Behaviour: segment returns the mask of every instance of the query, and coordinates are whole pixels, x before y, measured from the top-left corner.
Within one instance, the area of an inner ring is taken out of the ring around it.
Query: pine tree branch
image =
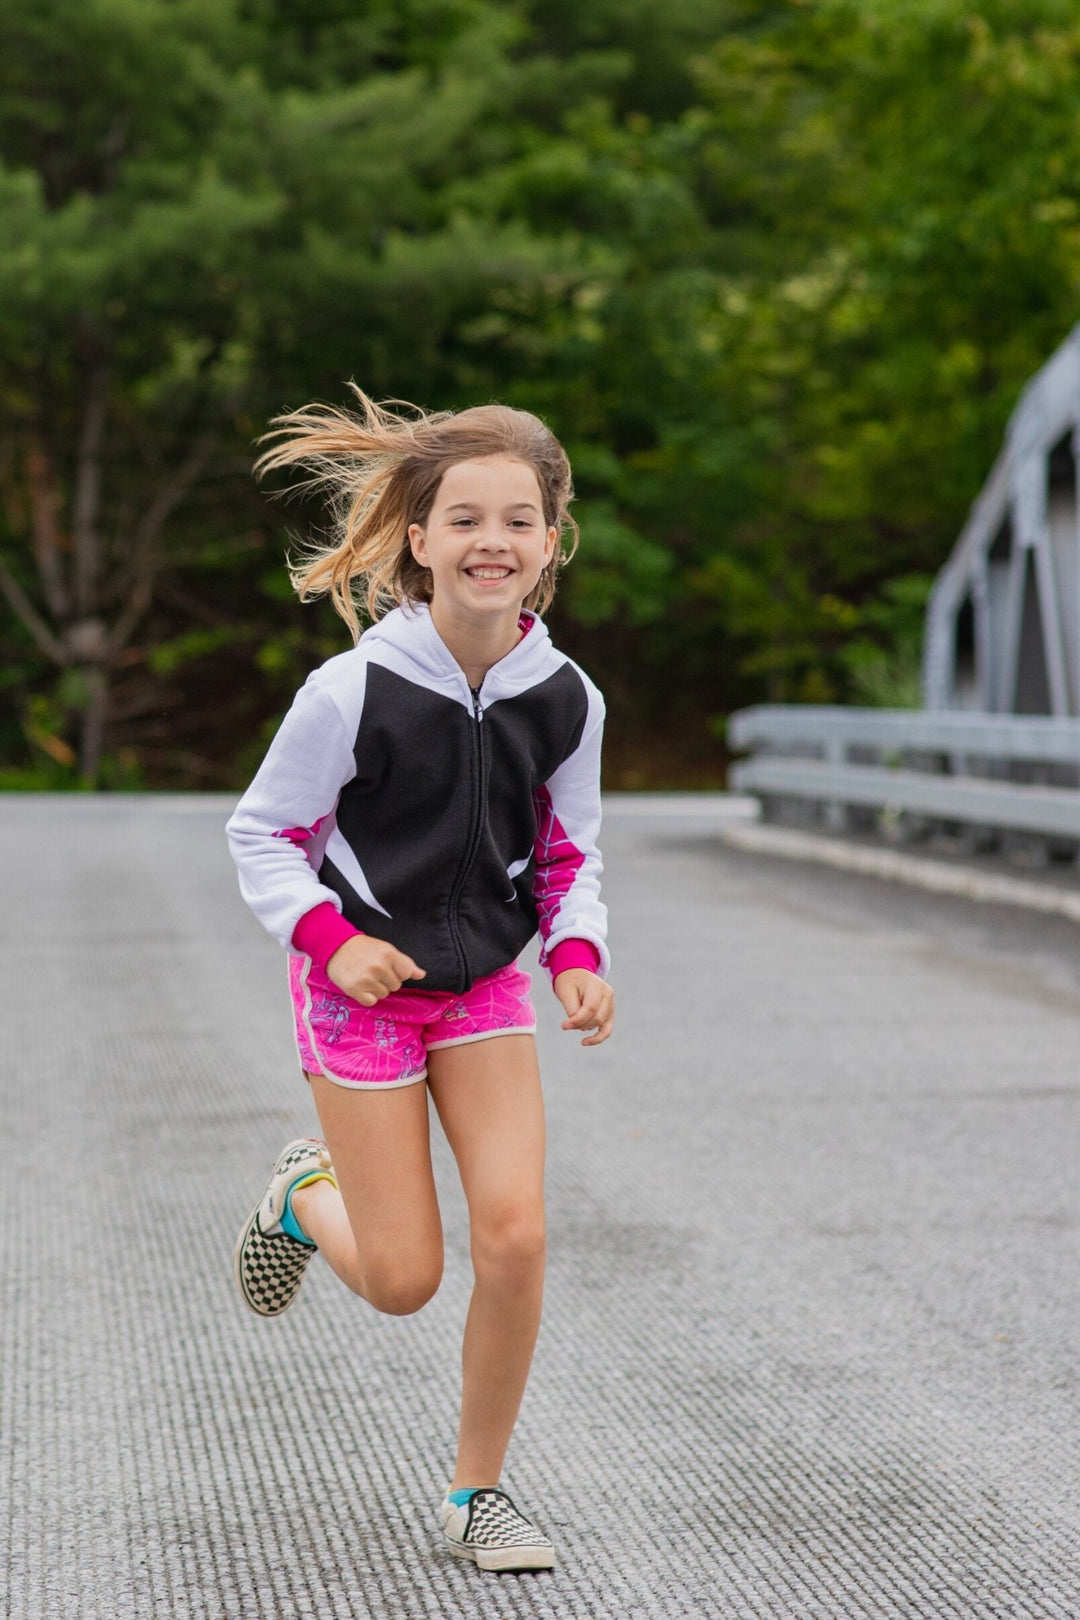
[[[109,636],[107,656],[111,659],[125,646],[152,602],[154,579],[158,568],[157,541],[166,520],[189,492],[207,463],[218,440],[219,431],[216,426],[206,430],[195,443],[188,455],[165,482],[136,525],[132,542],[133,562],[133,579],[126,605],[118,617]]]
[[[37,610],[30,599],[4,561],[0,556],[0,589],[18,618],[29,633],[40,651],[53,662],[62,666],[68,661],[63,645]]]
[[[88,617],[96,615],[101,607],[98,599],[101,573],[100,508],[101,458],[108,401],[109,369],[105,361],[98,361],[90,375],[78,451],[72,527],[72,534],[75,556],[75,596],[79,614]]]

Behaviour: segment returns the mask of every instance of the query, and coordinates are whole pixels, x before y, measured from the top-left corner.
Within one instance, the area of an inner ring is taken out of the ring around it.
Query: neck
[[[442,641],[461,668],[471,688],[478,690],[489,670],[512,650],[522,637],[519,623],[520,609],[516,608],[510,613],[493,617],[490,621],[479,624],[459,622],[433,602],[430,608],[432,622]]]

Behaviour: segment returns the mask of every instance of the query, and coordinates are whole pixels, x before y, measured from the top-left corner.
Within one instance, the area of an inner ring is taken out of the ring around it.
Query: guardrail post
[[[841,800],[831,800],[826,802],[823,814],[824,824],[829,831],[839,832],[847,830],[847,806]],[[825,743],[824,758],[831,766],[841,766],[846,762],[847,748],[842,739],[831,738]]]

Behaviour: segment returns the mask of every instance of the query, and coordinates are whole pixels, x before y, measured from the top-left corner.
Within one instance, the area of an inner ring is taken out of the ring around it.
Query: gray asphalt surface
[[[559,1031],[555,1000],[539,985],[550,1130],[551,1268],[542,1341],[505,1481],[560,1547],[553,1574],[485,1577],[439,1548],[434,1511],[452,1461],[459,1340],[469,1285],[462,1204],[440,1143],[449,1261],[441,1295],[414,1319],[379,1319],[315,1263],[294,1311],[260,1323],[233,1298],[232,1239],[282,1143],[316,1123],[291,1050],[282,958],[240,903],[222,838],[223,800],[0,798],[3,876],[3,1286],[0,1344],[5,1610],[11,1620],[507,1617],[781,1617],[1077,1617],[1080,1613],[1078,1102],[1080,1098],[1080,927],[1068,923],[721,849],[708,818],[613,807],[605,839],[621,1024],[614,1040],[590,1053]]]

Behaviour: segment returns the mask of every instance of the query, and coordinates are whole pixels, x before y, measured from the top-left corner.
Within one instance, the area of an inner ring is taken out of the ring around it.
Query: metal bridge
[[[911,839],[960,832],[980,847],[1005,849],[1020,835],[1054,861],[1075,862],[1080,851],[1080,504],[1078,500],[1077,448],[1080,443],[1080,324],[1027,386],[1008,425],[1004,447],[933,590],[927,613],[923,660],[924,712],[769,705],[741,712],[730,723],[729,740],[754,756],[733,768],[732,785],[761,798],[767,817],[795,815],[837,829],[895,830]]]
[[[1077,449],[1080,439],[1080,324],[1027,385],[1007,427],[1005,443],[952,554],[937,579],[929,607],[924,654],[924,701],[933,710],[973,709],[989,712],[1080,716],[1080,510],[1078,506]]]

